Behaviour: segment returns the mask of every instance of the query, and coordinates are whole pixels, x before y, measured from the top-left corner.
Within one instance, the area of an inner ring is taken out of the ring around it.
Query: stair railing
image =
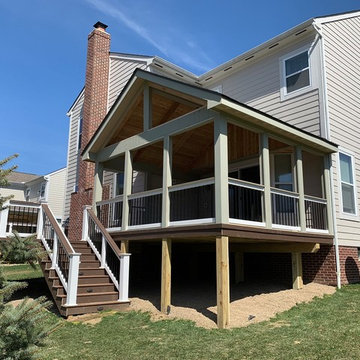
[[[107,273],[118,290],[119,292],[119,301],[128,301],[129,275],[129,270],[130,254],[121,252],[119,248],[98,218],[90,206],[85,206],[83,214],[83,234],[82,239],[88,242],[101,264],[101,268],[105,269]]]
[[[66,301],[65,306],[73,306],[77,304],[77,293],[78,281],[80,258],[81,254],[75,252],[69,241],[54,216],[52,212],[46,203],[42,203],[40,209],[38,218],[37,231],[38,236],[46,250],[51,260],[51,269],[55,271],[59,278],[66,292]]]

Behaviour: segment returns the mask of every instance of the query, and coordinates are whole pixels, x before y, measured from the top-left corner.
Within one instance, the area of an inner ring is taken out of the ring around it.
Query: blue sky
[[[359,9],[359,0],[326,0],[279,1],[259,0],[255,1],[163,0],[152,1],[144,0],[10,0],[0,0],[0,18],[3,29],[0,57],[0,120],[1,124],[0,159],[17,152],[21,155],[15,161],[19,166],[18,170],[32,173],[45,174],[65,166],[69,124],[66,113],[83,85],[84,81],[87,36],[95,22],[99,20],[109,25],[108,32],[112,35],[111,51],[160,56],[198,75],[216,66],[312,17]]]

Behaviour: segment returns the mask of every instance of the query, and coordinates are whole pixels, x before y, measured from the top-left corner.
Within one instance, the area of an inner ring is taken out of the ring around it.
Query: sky
[[[18,170],[41,175],[49,173],[65,166],[68,141],[69,119],[65,114],[84,85],[87,37],[96,21],[100,21],[108,25],[107,31],[111,34],[111,51],[147,55],[156,55],[199,75],[283,32],[313,17],[360,9],[360,0],[304,0],[300,1],[278,0],[235,1],[193,0],[160,0],[154,1],[136,0],[0,0],[0,18],[3,29],[0,53],[0,160],[16,152],[20,156],[12,162],[18,165]]]

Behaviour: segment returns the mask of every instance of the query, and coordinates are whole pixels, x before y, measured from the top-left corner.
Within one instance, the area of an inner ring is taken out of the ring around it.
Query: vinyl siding
[[[1,196],[6,197],[12,195],[14,196],[12,200],[25,201],[24,190],[20,189],[6,188],[0,188],[0,190]]]
[[[49,206],[53,213],[56,218],[63,220],[64,210],[64,199],[65,189],[66,171],[66,167],[49,175],[49,180],[48,187],[49,185],[48,194],[48,202]]]
[[[110,57],[110,69],[109,80],[108,103],[108,110],[109,110],[124,87],[133,73],[137,68],[144,69],[148,66],[144,61],[126,60],[115,57]]]
[[[254,59],[247,65],[220,81],[212,83],[206,86],[211,89],[221,85],[222,87],[222,92],[238,101],[249,105],[273,116],[314,134],[320,135],[320,103],[318,86],[319,82],[319,72],[320,64],[319,60],[320,52],[319,44],[316,43],[311,55],[312,89],[297,96],[282,101],[280,91],[281,85],[280,62],[280,58],[296,50],[306,46],[310,46],[314,41],[316,35],[311,35],[276,50],[271,51],[257,60]]]
[[[78,125],[80,117],[84,99],[83,93],[75,105],[73,109],[70,117],[69,126],[69,138],[67,160],[67,165],[66,184],[65,189],[64,212],[64,220],[68,219],[70,212],[70,208],[71,194],[74,190],[74,187],[76,183],[77,172],[78,152]]]
[[[359,144],[360,130],[359,126],[360,116],[359,102],[360,96],[360,67],[359,63],[360,45],[360,17],[355,17],[349,19],[328,23],[323,25],[323,30],[325,46],[325,60],[327,79],[327,84],[328,106],[330,129],[330,136],[332,141],[340,145],[340,149],[354,153],[356,194],[357,200],[357,216],[343,216],[341,207],[340,176],[338,166],[338,156],[333,156],[334,192],[336,207],[337,226],[339,245],[349,245],[360,246],[360,207],[360,153]]]

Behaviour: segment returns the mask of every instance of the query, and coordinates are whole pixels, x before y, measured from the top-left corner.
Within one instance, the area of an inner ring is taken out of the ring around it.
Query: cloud
[[[189,66],[195,70],[206,71],[213,67],[213,62],[197,44],[192,39],[188,40],[184,40],[184,31],[177,29],[172,29],[166,32],[160,31],[156,31],[158,27],[157,22],[151,25],[152,30],[150,31],[133,19],[124,11],[104,0],[84,0],[88,3],[103,13],[114,18],[122,23],[127,27],[149,43],[164,55],[175,62],[177,62],[181,65]],[[156,15],[152,18],[158,22]],[[195,54],[196,58],[191,55]]]

